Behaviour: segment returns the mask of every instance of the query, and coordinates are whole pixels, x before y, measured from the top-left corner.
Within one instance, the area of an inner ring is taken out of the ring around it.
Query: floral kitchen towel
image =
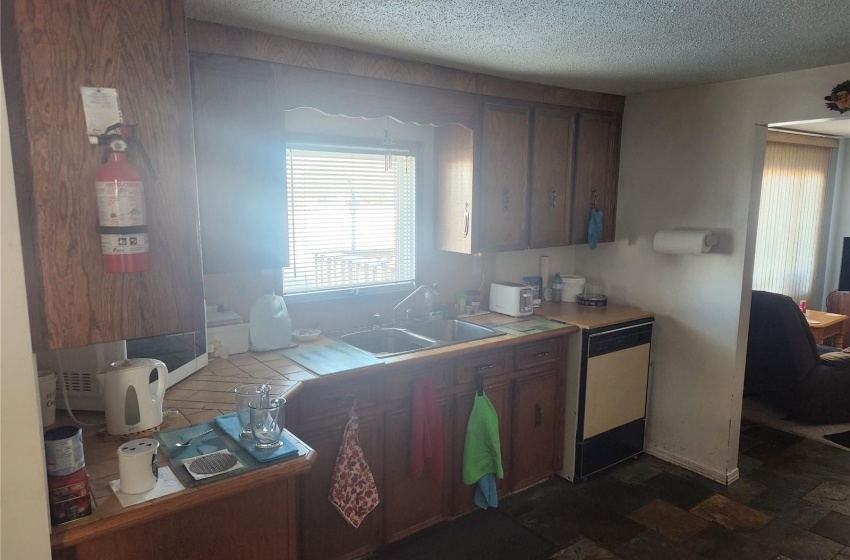
[[[374,478],[362,452],[358,437],[359,426],[356,418],[352,418],[346,426],[335,466],[328,500],[353,527],[358,528],[364,519],[380,502]]]

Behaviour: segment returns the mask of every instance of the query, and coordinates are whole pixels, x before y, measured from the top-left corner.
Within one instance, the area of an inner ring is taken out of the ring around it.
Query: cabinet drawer
[[[386,401],[411,400],[413,393],[413,386],[416,380],[429,378],[435,380],[437,392],[441,393],[451,387],[452,382],[450,362],[441,362],[425,367],[400,369],[390,373],[385,377],[384,388],[384,393]]]
[[[376,380],[373,378],[344,383],[320,385],[310,390],[305,389],[299,397],[302,401],[303,419],[305,423],[319,419],[347,413],[354,403],[350,397],[356,399],[356,411],[361,411],[376,404],[378,394]]]
[[[525,369],[541,365],[560,361],[563,357],[563,339],[559,337],[521,345],[516,347],[514,359],[515,369]]]
[[[474,383],[476,374],[480,371],[486,379],[509,373],[511,368],[511,349],[501,350],[481,353],[466,358],[458,359],[455,363],[455,383],[458,385]]]

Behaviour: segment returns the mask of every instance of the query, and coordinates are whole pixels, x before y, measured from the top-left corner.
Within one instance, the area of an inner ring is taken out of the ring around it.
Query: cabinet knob
[[[463,217],[464,215],[463,230],[463,238],[468,237],[469,233],[470,219],[469,204],[467,201],[464,205],[464,210]]]
[[[508,189],[504,189],[503,211],[507,211],[509,209],[510,201],[510,193]]]
[[[550,197],[550,207],[555,209],[556,205],[557,195],[556,191],[553,189],[549,191]]]
[[[551,353],[549,351],[545,351],[543,352],[542,352],[534,354],[533,355],[534,358],[542,358],[547,356]]]
[[[486,365],[481,365],[475,366],[475,371],[478,372],[482,372],[493,368],[496,366],[493,364],[484,364]]]

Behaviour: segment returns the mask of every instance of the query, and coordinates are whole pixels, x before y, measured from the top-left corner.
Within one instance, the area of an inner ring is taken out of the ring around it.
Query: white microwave
[[[164,362],[168,371],[166,387],[170,387],[194,373],[208,364],[206,330],[84,346],[36,353],[38,369],[47,369],[63,373],[70,406],[74,410],[104,411],[104,406],[101,391],[94,374],[114,362],[130,358],[153,358]],[[66,408],[64,397],[60,387],[57,392],[56,404],[58,408]]]

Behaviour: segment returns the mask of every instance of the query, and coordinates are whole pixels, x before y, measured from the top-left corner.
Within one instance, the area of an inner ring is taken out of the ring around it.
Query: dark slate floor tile
[[[597,505],[609,508],[618,513],[626,515],[658,497],[658,493],[645,483],[635,485],[627,484],[612,476],[603,476],[590,479],[577,485],[578,490],[588,501]],[[660,473],[650,479],[652,480],[664,473]]]
[[[744,454],[767,463],[775,462],[779,460],[792,444],[797,443],[803,439],[799,436],[793,436],[786,434],[793,438],[785,441],[769,440],[750,447]]]
[[[829,538],[846,546],[850,547],[850,517],[837,512],[830,512],[810,528],[810,531],[819,535]]]
[[[781,553],[795,560],[831,560],[842,550],[843,545],[832,540],[810,532],[779,519],[775,519],[770,523],[751,537],[767,546],[777,549]]]
[[[712,493],[712,491],[692,480],[672,475],[666,472],[663,472],[647,481],[644,485],[653,488],[660,498],[672,504],[685,509],[688,509],[708,498]]]
[[[725,496],[740,503],[746,503],[762,493],[766,490],[764,485],[752,479],[743,476],[731,484],[727,485],[721,484],[707,478],[701,477],[696,482],[713,493]]]
[[[776,466],[777,470],[796,472],[802,475],[824,481],[829,480],[846,484],[850,484],[850,451],[840,449],[810,440],[804,440],[789,448],[783,456],[781,461]]]
[[[846,547],[836,556],[835,560],[839,560],[845,558],[850,558],[850,547]]]
[[[661,471],[647,462],[638,460],[636,461],[626,461],[609,470],[609,475],[626,484],[633,485],[638,485],[650,479],[660,473]]]
[[[710,525],[709,521],[661,500],[654,500],[630,514],[629,518],[658,533],[669,540],[676,542],[681,542],[687,540],[703,530]]]
[[[728,530],[712,523],[709,527],[684,543],[683,546],[705,560],[774,560],[778,554],[776,550],[762,544],[745,535]]]
[[[588,539],[582,539],[569,547],[553,555],[549,560],[621,560],[621,558]]]
[[[739,454],[738,463],[738,468],[742,476],[746,475],[754,471],[763,465],[763,461],[754,458],[744,454]]]
[[[775,517],[803,528],[808,529],[828,514],[830,510],[824,506],[779,492],[766,492],[750,501],[747,505]]]
[[[580,533],[608,549],[613,549],[645,531],[645,527],[634,521],[609,509],[600,507],[592,507],[581,512],[581,517],[577,521]]]
[[[646,531],[620,546],[614,549],[614,552],[626,560],[702,560],[696,555],[687,550],[680,545],[666,540],[658,534],[651,531]]]
[[[767,492],[779,492],[796,497],[802,497],[816,487],[820,482],[813,478],[804,475],[796,471],[789,471],[785,469],[778,469],[773,465],[764,465],[750,473],[747,477],[765,486]]]

